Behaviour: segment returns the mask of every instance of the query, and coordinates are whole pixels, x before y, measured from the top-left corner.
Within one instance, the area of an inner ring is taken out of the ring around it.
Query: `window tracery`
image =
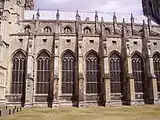
[[[158,92],[160,92],[160,55],[159,54],[155,54],[153,57],[154,71],[155,74],[157,78],[157,84]]]
[[[69,27],[65,27],[64,29],[64,33],[72,33],[72,29]]]
[[[86,58],[86,93],[91,94],[98,94],[98,93],[100,89],[100,61],[98,57],[95,53],[91,52]]]
[[[36,93],[39,94],[48,94],[50,86],[50,58],[48,54],[49,53],[47,53],[43,51],[43,52],[40,53],[37,59],[37,74],[36,89]]]
[[[25,70],[26,64],[26,57],[22,52],[18,52],[13,56],[12,61],[12,65],[13,63],[12,70],[12,78],[11,89],[11,93],[14,94],[23,94],[21,93],[25,92],[25,80],[26,68]]]
[[[109,60],[110,64],[110,80],[111,84],[110,82],[111,89],[111,93],[121,93],[122,91],[122,87],[121,89],[122,85],[122,61],[120,57],[116,54],[113,54],[110,58],[110,62]]]
[[[50,27],[45,27],[44,29],[44,33],[51,33],[52,31]]]
[[[25,33],[30,33],[31,31],[31,27],[29,25],[25,27],[24,30]]]
[[[90,28],[89,27],[85,27],[83,31],[85,34],[91,34],[92,33]]]
[[[142,92],[140,93],[144,92],[143,87],[144,87],[143,74],[143,61],[141,57],[141,56],[136,53],[136,55],[135,53],[132,57],[132,67],[133,75],[135,78],[135,92],[140,92],[138,93]]]
[[[62,94],[72,94],[74,92],[75,78],[75,58],[71,52],[67,51],[66,54],[65,52],[62,58],[62,87],[61,85],[62,89]]]

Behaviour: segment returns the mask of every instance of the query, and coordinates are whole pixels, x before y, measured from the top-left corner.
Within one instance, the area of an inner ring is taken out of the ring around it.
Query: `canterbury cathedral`
[[[41,10],[34,10],[34,0],[0,0],[0,105],[19,106],[27,107],[31,106],[46,106],[50,107],[59,106],[106,106],[152,104],[160,104],[160,26],[153,24],[150,17],[149,17],[141,23],[136,23],[134,15],[131,14],[127,23],[125,19],[118,23],[117,16],[114,12],[111,23],[102,17],[100,17],[98,12],[93,13],[93,20],[86,16],[86,19],[82,19],[80,12],[75,12],[75,18],[72,20],[61,19],[61,11],[57,10],[54,15],[56,19],[41,19]],[[32,13],[29,11],[36,11],[32,16],[30,20],[25,18],[26,13]]]

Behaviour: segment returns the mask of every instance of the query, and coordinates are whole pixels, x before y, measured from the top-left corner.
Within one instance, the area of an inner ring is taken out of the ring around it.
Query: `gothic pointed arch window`
[[[37,60],[37,74],[36,89],[36,94],[47,94],[49,93],[50,83],[50,57],[47,52],[43,51],[38,55]]]
[[[49,27],[45,27],[44,29],[44,33],[51,33],[52,31],[53,30]]]
[[[116,53],[112,54],[109,60],[110,66],[110,79],[111,93],[122,93],[122,60],[120,56]]]
[[[95,52],[91,52],[87,55],[86,60],[86,93],[89,94],[98,94],[100,89],[100,60],[98,56]]]
[[[157,84],[158,92],[160,92],[160,54],[156,53],[153,57],[154,71],[155,74],[157,78]]]
[[[135,78],[135,92],[138,93],[143,93],[144,91],[144,76],[143,73],[144,75],[143,71],[144,73],[143,66],[143,60],[141,56],[139,54],[135,53],[132,57],[132,69],[133,75]]]
[[[72,33],[72,31],[71,27],[68,26],[64,28],[64,33]]]
[[[86,34],[91,34],[92,32],[90,28],[89,27],[85,27],[83,30],[83,33]]]
[[[105,33],[108,35],[112,34],[111,33],[111,32],[110,28],[106,27],[105,29]]]
[[[62,59],[62,79],[61,83],[62,83],[61,87],[62,91],[62,94],[72,94],[74,92],[75,78],[75,70],[76,60],[72,52],[71,51],[67,51],[63,54]]]
[[[25,82],[26,68],[25,69],[26,65],[26,58],[25,54],[21,53],[23,52],[17,51],[19,52],[15,53],[12,59],[12,75],[11,90],[11,94],[18,94],[16,95],[21,94],[23,94],[25,91]]]
[[[26,33],[30,33],[31,32],[31,28],[28,24],[24,29],[25,34]]]

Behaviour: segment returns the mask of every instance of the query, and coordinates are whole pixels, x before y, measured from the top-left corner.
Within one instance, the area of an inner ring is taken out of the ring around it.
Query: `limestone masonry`
[[[117,22],[117,18],[115,14],[113,14],[113,21],[109,22],[105,19],[99,17],[98,12],[95,12],[94,20],[92,20],[88,17],[84,20],[82,20],[79,12],[75,12],[75,20],[60,20],[61,11],[57,10],[54,20],[44,20],[40,19],[41,11],[37,10],[36,14],[29,20],[24,19],[24,14],[26,10],[33,10],[34,6],[33,0],[0,0],[0,82],[0,105],[20,105],[25,107],[34,106],[48,106],[50,107],[67,105],[72,106],[85,106],[98,105],[102,106],[115,105],[126,105],[149,104],[156,104],[160,103],[160,26],[152,24],[149,17],[147,21],[140,24],[135,23],[134,17],[131,13],[130,23],[126,22],[124,18],[122,22]]]

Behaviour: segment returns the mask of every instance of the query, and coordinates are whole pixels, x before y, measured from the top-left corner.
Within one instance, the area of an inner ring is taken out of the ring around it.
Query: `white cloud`
[[[69,2],[71,0],[50,0],[50,2],[54,3],[58,3]]]
[[[87,11],[92,12],[96,10],[100,11],[101,12],[107,12],[114,13],[112,12],[125,13],[130,13],[132,12],[136,14],[142,13],[141,0],[37,0],[36,3],[36,8],[39,8],[45,10],[53,10],[60,9],[62,11],[68,11],[73,12],[79,9],[79,11]]]
[[[41,18],[39,19],[48,19],[55,20],[56,12],[54,12],[58,9],[60,9],[60,19],[63,20],[75,20],[75,18],[76,10],[78,9],[80,13],[79,13],[81,17],[82,20],[85,20],[86,17],[89,17],[91,21],[94,21],[94,13],[97,9],[98,12],[99,18],[99,21],[102,16],[105,20],[112,22],[113,20],[113,12],[116,12],[117,18],[119,22],[123,22],[122,21],[124,17],[126,22],[130,22],[130,15],[132,12],[135,18],[135,22],[140,23],[142,23],[143,19],[147,20],[145,19],[147,18],[142,15],[142,5],[141,0],[36,0],[36,9],[39,8],[40,8]],[[27,19],[31,19],[33,14],[35,14],[35,12],[33,11],[27,11],[25,14],[25,18]]]

